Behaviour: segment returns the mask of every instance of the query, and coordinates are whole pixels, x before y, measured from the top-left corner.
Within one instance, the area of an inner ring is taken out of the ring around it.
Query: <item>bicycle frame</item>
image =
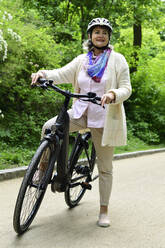
[[[87,95],[73,94],[69,92],[63,91],[56,86],[52,85],[53,81],[49,80],[49,84],[45,84],[45,80],[39,79],[40,83],[42,84],[41,88],[47,89],[47,86],[49,86],[58,92],[64,95],[65,99],[61,109],[58,115],[55,123],[51,128],[51,130],[46,130],[46,134],[43,139],[46,139],[55,144],[56,150],[56,154],[52,157],[54,157],[54,163],[57,162],[57,169],[56,168],[57,173],[53,176],[51,183],[56,183],[56,190],[59,192],[64,192],[68,183],[69,183],[68,173],[68,169],[69,165],[68,163],[72,158],[75,152],[75,149],[81,149],[83,145],[84,148],[85,146],[85,150],[89,163],[92,167],[92,162],[90,162],[89,157],[87,151],[88,142],[87,142],[90,136],[90,134],[83,136],[83,138],[79,135],[76,142],[79,142],[79,145],[76,143],[73,150],[69,160],[68,162],[69,139],[69,126],[70,120],[69,116],[67,112],[69,104],[71,97],[81,97],[88,98],[88,102],[90,98],[92,103],[98,104],[96,100],[100,100],[101,99],[94,94],[96,93],[89,92],[89,94]],[[81,143],[80,141],[81,138]],[[57,157],[57,161],[56,160]]]
[[[65,99],[62,107],[58,115],[55,123],[52,127],[51,130],[46,130],[46,134],[43,139],[49,140],[49,141],[55,145],[56,154],[52,155],[54,158],[54,163],[58,162],[57,163],[56,173],[53,178],[52,181],[58,183],[60,187],[59,186],[58,191],[63,192],[65,191],[65,188],[68,182],[67,177],[68,160],[69,140],[69,123],[70,121],[69,116],[67,112],[69,103],[71,97],[65,97]]]

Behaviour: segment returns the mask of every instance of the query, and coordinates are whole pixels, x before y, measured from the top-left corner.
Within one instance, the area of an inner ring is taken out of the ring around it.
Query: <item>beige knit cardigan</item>
[[[110,104],[106,105],[106,114],[103,134],[102,141],[102,146],[117,146],[126,145],[127,136],[126,119],[123,103],[123,101],[127,100],[131,93],[131,88],[129,72],[129,68],[124,56],[112,50],[109,59],[107,66],[107,79],[105,92],[114,92],[116,97],[115,99],[115,103]],[[81,54],[65,66],[61,68],[52,70],[41,70],[45,75],[47,79],[50,79],[54,80],[55,84],[68,83],[72,83],[76,93],[79,93],[79,89],[77,79],[78,79],[78,75],[84,63],[87,58],[86,54]]]

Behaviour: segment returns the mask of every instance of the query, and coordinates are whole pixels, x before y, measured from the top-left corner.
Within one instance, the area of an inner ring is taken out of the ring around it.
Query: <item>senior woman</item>
[[[42,70],[32,74],[32,84],[36,84],[39,77],[44,77],[48,79],[53,79],[55,84],[66,83],[72,83],[75,92],[83,94],[89,92],[94,92],[101,97],[101,105],[106,107],[102,108],[89,102],[83,102],[77,99],[73,104],[72,109],[68,111],[70,118],[70,132],[78,131],[82,129],[89,128],[91,132],[94,145],[96,150],[99,175],[99,183],[100,205],[99,215],[97,223],[102,227],[108,227],[110,224],[108,213],[108,208],[112,185],[112,167],[113,151],[115,146],[119,146],[126,145],[127,134],[125,113],[124,109],[123,102],[128,99],[131,93],[131,88],[129,72],[129,68],[124,56],[114,51],[109,44],[112,31],[111,23],[106,18],[94,18],[88,25],[87,31],[88,35],[88,53],[80,55],[64,67],[52,70]],[[45,130],[54,124],[55,116],[44,124],[42,132],[42,137]],[[43,160],[40,166],[40,170],[43,171],[46,164]]]

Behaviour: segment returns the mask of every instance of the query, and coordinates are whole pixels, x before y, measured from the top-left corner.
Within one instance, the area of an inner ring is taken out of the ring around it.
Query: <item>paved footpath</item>
[[[112,193],[110,203],[110,211],[111,227],[107,228],[101,228],[96,225],[96,218],[98,214],[99,201],[98,196],[98,181],[94,182],[92,191],[86,193],[79,206],[71,210],[68,209],[64,201],[63,194],[52,194],[49,187],[40,209],[29,230],[23,236],[17,236],[12,227],[12,219],[16,196],[22,179],[21,178],[8,180],[0,182],[0,235],[1,233],[0,244],[0,248],[24,248],[22,247],[31,248],[85,248],[83,247],[94,248],[165,248],[165,152],[119,160],[114,160],[114,180]]]

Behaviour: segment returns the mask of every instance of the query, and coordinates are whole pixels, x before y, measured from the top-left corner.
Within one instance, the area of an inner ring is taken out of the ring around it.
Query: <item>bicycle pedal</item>
[[[82,188],[90,190],[92,189],[92,185],[88,183],[84,182],[81,183]]]
[[[78,174],[88,175],[90,172],[90,170],[88,166],[80,165],[78,165],[78,167],[77,165],[75,169]]]

